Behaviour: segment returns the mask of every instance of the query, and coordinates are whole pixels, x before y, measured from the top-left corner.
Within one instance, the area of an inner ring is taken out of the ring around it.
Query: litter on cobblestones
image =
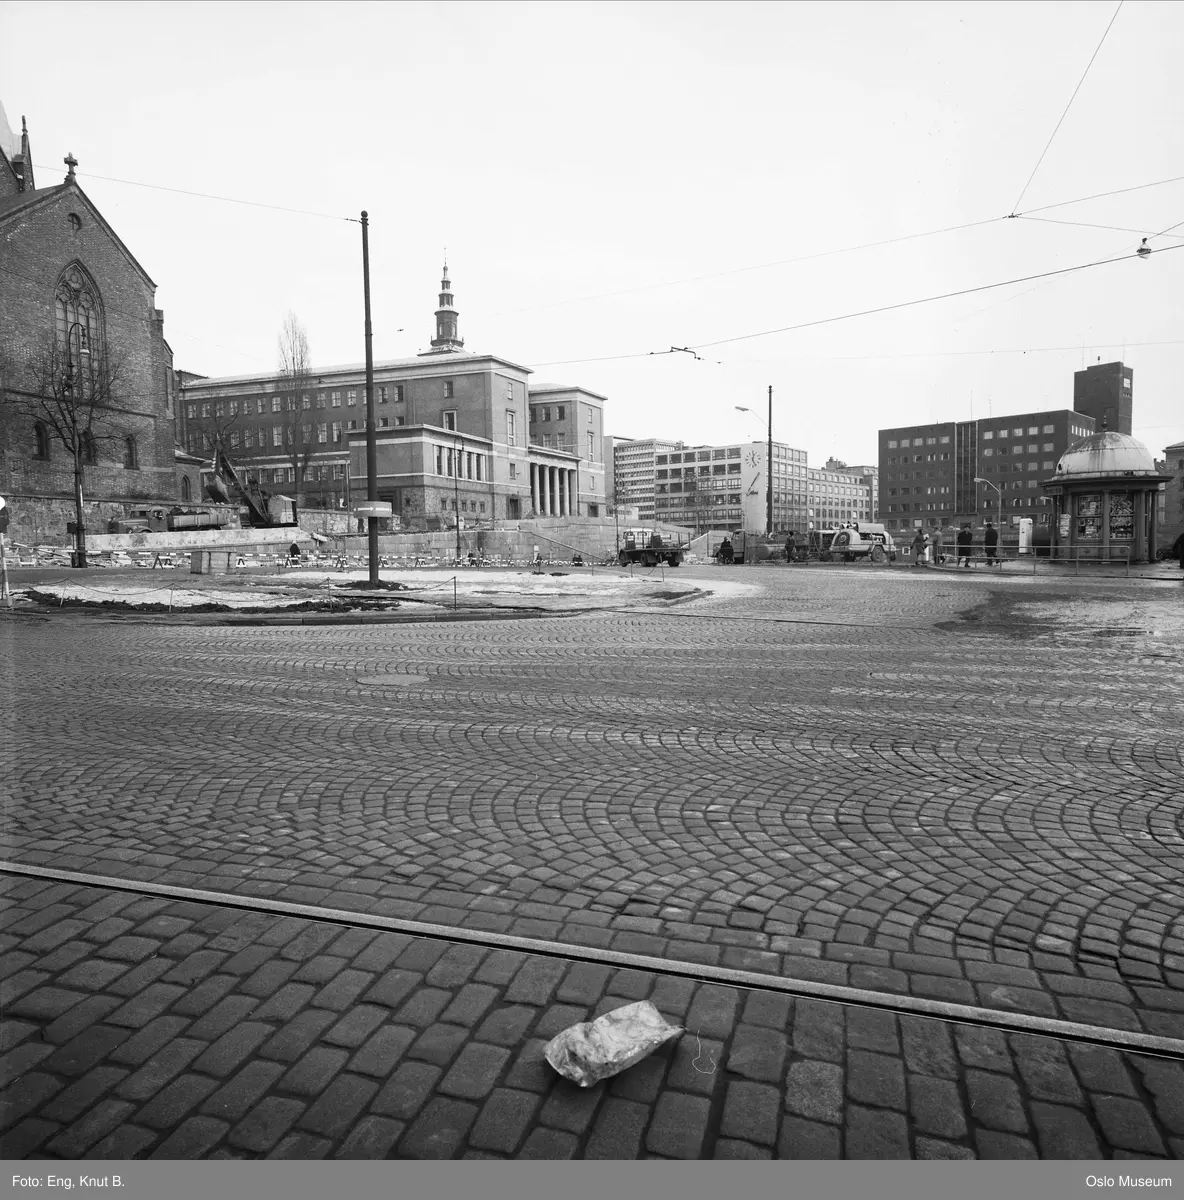
[[[545,1059],[561,1075],[582,1087],[589,1087],[634,1065],[663,1044],[682,1032],[682,1027],[669,1025],[650,1001],[641,1001],[610,1011],[593,1021],[576,1024],[558,1034],[545,1047]]]

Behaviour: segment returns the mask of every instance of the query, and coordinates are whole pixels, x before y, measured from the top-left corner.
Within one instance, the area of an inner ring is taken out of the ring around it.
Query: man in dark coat
[[[997,548],[999,533],[992,521],[987,520],[984,536],[984,545],[988,567],[996,564]]]
[[[971,567],[972,539],[972,533],[970,524],[963,524],[956,535],[957,555],[957,563],[963,565],[967,568]]]

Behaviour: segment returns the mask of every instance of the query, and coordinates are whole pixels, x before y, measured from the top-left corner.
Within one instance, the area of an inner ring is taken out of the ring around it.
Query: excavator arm
[[[206,489],[213,499],[229,500],[227,481],[248,509],[251,527],[271,527],[276,523],[271,516],[269,505],[270,495],[255,482],[239,472],[221,449],[216,448],[213,461],[213,477]]]

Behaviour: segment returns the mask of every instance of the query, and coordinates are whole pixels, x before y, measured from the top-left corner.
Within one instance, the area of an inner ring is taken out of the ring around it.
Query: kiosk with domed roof
[[[1053,523],[1051,553],[1052,559],[1110,562],[1154,562],[1156,547],[1156,496],[1162,485],[1172,477],[1157,473],[1152,453],[1134,437],[1103,428],[1071,446],[1061,457],[1053,477],[1040,483],[1055,505],[1056,517]]]

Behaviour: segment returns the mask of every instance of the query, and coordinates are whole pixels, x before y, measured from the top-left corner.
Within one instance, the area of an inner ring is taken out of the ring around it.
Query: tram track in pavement
[[[270,899],[32,865],[0,860],[0,876],[17,876],[46,882],[100,888],[144,897],[163,898],[273,916],[298,918],[332,926],[402,934],[431,941],[474,946],[492,950],[510,950],[539,957],[639,971],[753,992],[770,993],[904,1016],[926,1018],[962,1026],[1005,1033],[1035,1035],[1088,1046],[1184,1062],[1184,1040],[1128,1030],[866,989],[783,977],[731,968],[547,940]]]

